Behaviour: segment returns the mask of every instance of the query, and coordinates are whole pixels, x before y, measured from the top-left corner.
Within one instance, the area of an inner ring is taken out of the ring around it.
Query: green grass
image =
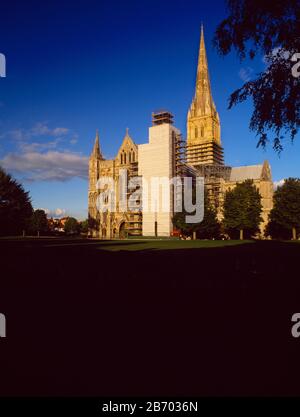
[[[158,237],[152,236],[135,236],[131,235],[133,236],[128,236],[126,240],[163,240],[174,241],[174,240],[178,241],[179,239],[179,237],[166,237],[156,236]]]
[[[164,250],[187,249],[214,248],[233,246],[249,243],[255,241],[251,241],[243,240],[245,241],[235,240],[226,241],[216,240],[215,241],[209,240],[198,240],[192,241],[163,239],[159,240],[139,239],[135,240],[131,239],[130,240],[110,241],[104,241],[99,244],[99,249],[103,250],[114,251],[130,251],[153,250]]]

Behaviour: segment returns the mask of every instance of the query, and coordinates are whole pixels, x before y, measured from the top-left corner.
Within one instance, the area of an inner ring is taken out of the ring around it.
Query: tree
[[[217,218],[216,212],[214,208],[212,207],[206,194],[205,193],[204,208],[204,217],[202,222],[193,225],[193,230],[196,234],[197,238],[202,239],[216,239],[220,237],[220,224]]]
[[[72,217],[70,217],[66,220],[64,228],[66,234],[78,234],[79,232],[79,225],[78,221],[74,218]]]
[[[254,109],[250,122],[250,129],[256,133],[259,139],[257,146],[265,146],[269,139],[266,131],[271,131],[273,138],[273,146],[276,151],[282,151],[282,134],[289,134],[292,141],[300,127],[300,86],[298,65],[295,61],[299,60],[300,44],[300,0],[287,0],[283,1],[269,0],[265,1],[257,0],[227,0],[229,16],[219,24],[216,30],[213,42],[218,51],[222,55],[226,55],[234,48],[242,61],[248,57],[252,59],[259,54],[264,57],[267,65],[266,70],[258,74],[256,79],[248,81],[240,88],[232,93],[229,102],[229,108],[249,98],[253,99]]]
[[[32,215],[30,223],[32,233],[36,233],[39,237],[40,233],[44,233],[48,231],[49,229],[47,217],[45,211],[40,209],[36,209]]]
[[[21,234],[23,230],[27,229],[33,211],[30,198],[29,193],[24,190],[21,184],[20,184],[2,169],[0,167],[0,235],[14,235]]]
[[[183,212],[179,212],[175,213],[172,219],[173,226],[178,230],[179,230],[184,234],[191,234],[192,232],[191,224],[186,223],[185,219],[186,215],[187,215],[185,211],[181,211]]]
[[[243,236],[250,237],[259,232],[259,226],[262,220],[261,213],[262,211],[261,196],[259,192],[251,180],[247,180],[242,183],[237,184],[235,188],[226,192],[225,196],[223,212],[224,216],[223,224],[226,232],[232,237],[237,238],[239,233],[241,241],[245,237]]]
[[[89,227],[89,223],[88,219],[85,220],[80,223],[80,232],[82,233],[86,233],[84,234],[88,233]]]
[[[291,236],[295,240],[300,232],[300,179],[292,178],[288,178],[282,186],[278,187],[274,194],[274,206],[270,213],[268,225],[266,231],[266,235],[275,238],[281,238],[285,239]]]
[[[216,212],[212,207],[209,202],[207,194],[205,192],[204,203],[204,217],[201,223],[186,223],[185,217],[188,213],[184,211],[175,214],[172,220],[175,228],[181,230],[185,234],[191,234],[195,232],[197,238],[202,239],[212,239],[220,237],[220,224],[217,219]]]

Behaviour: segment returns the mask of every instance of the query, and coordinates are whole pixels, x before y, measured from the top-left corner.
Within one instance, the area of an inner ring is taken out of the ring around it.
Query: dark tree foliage
[[[204,216],[203,221],[199,223],[194,225],[193,229],[196,233],[197,238],[202,239],[219,239],[220,235],[221,226],[217,218],[216,212],[211,206],[207,198],[205,199]]]
[[[36,209],[32,215],[30,222],[30,232],[35,234],[46,233],[50,230],[49,229],[47,217],[45,211],[40,209]]]
[[[78,222],[75,218],[71,217],[69,217],[66,221],[64,228],[66,234],[78,234],[80,230],[80,226]]]
[[[89,226],[89,222],[88,219],[86,219],[80,223],[80,232],[83,233],[88,233]]]
[[[231,238],[236,238],[240,235],[241,240],[243,237],[250,238],[259,232],[259,226],[262,220],[261,215],[262,210],[261,195],[251,180],[247,180],[242,183],[236,185],[234,189],[226,192],[223,211],[224,211],[224,218],[223,222],[224,228]]]
[[[293,140],[298,131],[300,124],[300,79],[292,75],[292,67],[297,63],[291,59],[295,53],[300,53],[300,0],[227,0],[228,12],[228,17],[220,23],[216,30],[213,42],[220,54],[225,55],[233,49],[237,51],[238,56],[242,60],[249,56],[252,60],[256,55],[264,56],[267,64],[266,70],[258,74],[256,79],[248,81],[239,89],[232,93],[229,102],[229,108],[249,98],[253,99],[254,109],[250,122],[250,129],[258,135],[258,146],[265,146],[270,139],[271,134],[274,149],[279,152],[283,149],[282,142],[284,135],[288,135]]]
[[[0,167],[0,235],[17,235],[22,234],[23,230],[27,230],[31,216],[33,211],[30,198],[28,192],[26,192],[21,185],[2,169]]]
[[[192,232],[191,225],[191,224],[186,223],[185,219],[186,217],[186,213],[184,210],[183,212],[179,212],[175,213],[172,219],[173,226],[184,234],[189,234]]]
[[[266,237],[270,237],[273,239],[290,240],[292,235],[291,230],[283,226],[276,221],[276,219],[270,219],[269,217],[269,222],[267,226],[265,231],[265,235]],[[299,235],[299,230],[298,233]]]
[[[284,182],[284,184],[277,189],[274,194],[274,206],[270,213],[268,225],[266,231],[266,235],[273,238],[288,239],[293,238],[295,240],[300,233],[300,179],[290,178]]]
[[[200,239],[216,239],[220,237],[220,223],[218,222],[215,210],[211,206],[205,193],[204,204],[204,217],[202,222],[198,223],[186,223],[185,219],[186,215],[192,215],[191,213],[181,212],[175,214],[172,220],[175,228],[183,232],[183,234],[190,235],[194,232],[196,232],[196,237]]]

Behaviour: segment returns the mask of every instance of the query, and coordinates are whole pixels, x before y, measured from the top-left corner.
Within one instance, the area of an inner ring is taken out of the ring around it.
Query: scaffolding
[[[188,155],[191,148],[182,137],[182,135],[176,135],[175,140],[175,172],[177,176],[186,176],[194,178],[199,177],[203,177],[206,191],[210,202],[217,211],[222,207],[224,194],[222,184],[230,179],[231,167],[223,164],[223,151],[221,147],[218,147],[217,152],[220,158],[214,158],[219,162],[215,163],[202,163],[196,164],[192,163],[195,159]],[[200,156],[202,151],[198,150],[196,155]]]
[[[127,235],[136,236],[142,236],[142,214],[141,210],[137,209],[132,210],[129,206],[126,215],[127,219],[125,222],[125,228]],[[138,177],[138,161],[130,163],[127,169],[127,181],[129,182],[131,178]],[[128,188],[128,182],[127,185],[127,203],[130,196],[138,189],[130,190]]]
[[[231,168],[230,166],[214,164],[201,164],[203,165],[198,165],[195,167],[198,173],[198,175],[203,177],[208,180],[209,179],[223,179],[228,182],[230,178]]]
[[[216,210],[219,211],[223,204],[224,191],[222,185],[222,184],[230,179],[231,167],[229,166],[214,164],[203,164],[195,167],[197,171],[198,176],[204,177],[204,182],[209,201]]]
[[[186,154],[185,149],[186,147],[184,139],[182,138],[182,134],[175,134],[175,131],[173,135],[174,156],[174,172],[175,176],[182,176],[184,173],[184,168],[186,165]]]
[[[158,125],[165,124],[165,123],[169,124],[173,124],[173,118],[174,118],[173,114],[166,110],[159,110],[157,111],[152,113],[152,122],[153,126]]]
[[[212,164],[215,165],[224,165],[224,158],[223,154],[224,152],[222,147],[218,144],[214,142],[210,141],[196,144],[191,144],[186,146],[187,160],[189,164],[196,166],[203,164],[204,165]]]

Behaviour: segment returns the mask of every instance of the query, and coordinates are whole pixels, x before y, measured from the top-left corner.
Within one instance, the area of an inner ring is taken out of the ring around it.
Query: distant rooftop
[[[231,181],[237,182],[247,180],[245,179],[250,179],[257,180],[261,178],[263,169],[263,165],[261,164],[259,165],[247,166],[237,167],[233,167],[231,171],[230,180]]]

